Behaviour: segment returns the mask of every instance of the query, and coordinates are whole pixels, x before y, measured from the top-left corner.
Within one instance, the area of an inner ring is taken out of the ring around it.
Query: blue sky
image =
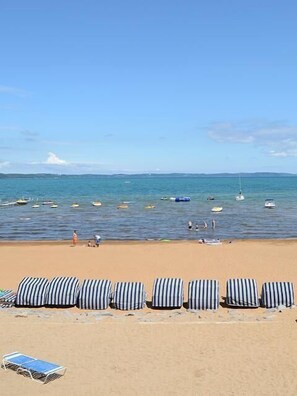
[[[297,173],[297,67],[296,22],[297,4],[295,0],[210,0],[206,1],[192,0],[122,0],[98,1],[53,0],[49,1],[31,0],[1,0],[0,8],[0,173],[96,173],[189,172],[193,173],[242,172],[284,172]]]

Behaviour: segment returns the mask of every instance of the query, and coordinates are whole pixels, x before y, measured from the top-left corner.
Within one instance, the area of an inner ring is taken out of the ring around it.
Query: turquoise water
[[[297,176],[250,176],[241,178],[242,189],[245,196],[245,201],[236,201],[235,197],[239,191],[239,176],[163,175],[137,175],[97,176],[86,175],[82,176],[36,176],[18,177],[8,176],[0,178],[0,204],[24,197],[32,200],[25,206],[0,206],[0,240],[70,240],[73,229],[78,229],[79,239],[90,239],[94,233],[99,233],[103,240],[128,240],[165,239],[188,240],[203,238],[240,239],[257,238],[297,238]],[[208,224],[208,228],[197,231],[188,231],[187,224],[189,220],[200,225],[205,220]],[[179,203],[160,199],[163,197],[190,196],[192,201]],[[32,203],[51,200],[59,205],[56,209],[43,205],[36,209],[32,208]],[[264,200],[272,197],[277,205],[275,209],[264,209]],[[215,214],[210,211],[215,206],[223,206],[223,212]],[[118,205],[124,201],[129,202],[128,209],[117,209]],[[97,200],[103,202],[101,207],[93,207],[91,203]],[[213,218],[216,222],[216,229],[212,230],[210,226]],[[73,202],[79,203],[79,208],[70,208]],[[144,209],[149,204],[155,205],[155,209]],[[214,201],[206,200],[209,195],[215,197]]]

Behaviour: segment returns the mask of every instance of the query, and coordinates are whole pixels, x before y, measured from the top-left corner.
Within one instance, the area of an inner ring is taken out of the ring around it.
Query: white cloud
[[[10,162],[6,161],[2,161],[4,162],[0,162],[0,169],[4,168],[10,165]]]
[[[207,129],[208,135],[211,139],[220,143],[252,144],[263,148],[270,155],[276,157],[297,157],[297,126],[290,126],[284,123],[278,122],[252,122],[240,122],[212,123]]]
[[[25,97],[29,96],[29,92],[19,88],[8,86],[6,86],[0,85],[0,93],[8,94],[20,97]]]
[[[54,165],[68,165],[68,161],[67,163],[65,160],[58,158],[59,157],[55,154],[49,151],[47,161],[46,159],[45,164]]]

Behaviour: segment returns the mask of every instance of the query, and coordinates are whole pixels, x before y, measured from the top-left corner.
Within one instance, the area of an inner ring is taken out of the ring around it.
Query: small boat
[[[11,202],[4,202],[0,204],[1,207],[12,206],[17,205],[17,202],[15,201]]]
[[[54,202],[50,200],[46,200],[48,201],[43,201],[42,205],[52,205]]]
[[[236,201],[241,201],[245,199],[245,198],[241,191],[240,191],[238,195],[235,197]]]
[[[190,197],[176,197],[175,200],[175,202],[188,202],[190,201]]]
[[[59,206],[57,204],[53,204],[49,207],[53,208],[57,208]]]
[[[221,207],[214,207],[210,210],[213,212],[217,213],[222,211],[224,209]]]
[[[145,209],[154,209],[155,207],[155,205],[149,205],[145,206]]]
[[[123,204],[125,203],[119,205],[118,204],[117,209],[127,209],[128,208],[128,204]]]
[[[161,196],[161,200],[169,200],[170,198],[166,196],[162,197]]]
[[[79,204],[78,203],[74,203],[70,206],[73,208],[75,208],[79,207]]]
[[[17,205],[25,205],[30,201],[27,199],[19,199],[16,201]]]
[[[99,207],[103,204],[99,201],[94,201],[93,203],[92,201],[92,205],[96,207]]]
[[[214,200],[215,198],[213,196],[209,196],[208,195],[207,200]]]
[[[276,205],[275,204],[274,199],[266,199],[264,205],[265,208],[269,208],[270,209],[275,208]]]
[[[38,204],[34,204],[33,203],[32,208],[38,208],[41,206]]]

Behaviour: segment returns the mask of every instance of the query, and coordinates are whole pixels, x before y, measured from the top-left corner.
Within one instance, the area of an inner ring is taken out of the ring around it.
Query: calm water
[[[100,234],[103,240],[119,239],[124,240],[167,239],[188,240],[206,237],[226,239],[269,238],[297,238],[297,176],[242,177],[241,182],[245,200],[238,203],[235,198],[239,191],[239,177],[208,177],[188,175],[173,176],[158,176],[140,175],[138,176],[63,176],[51,177],[41,176],[0,178],[0,203],[11,201],[24,197],[33,200],[24,206],[0,207],[0,240],[60,240],[71,239],[73,229],[78,229],[79,239],[90,239],[95,232]],[[201,224],[205,220],[209,226],[207,230],[187,231],[188,220]],[[183,196],[190,196],[192,201],[181,203],[160,200],[164,196],[170,197]],[[31,205],[37,201],[41,203],[45,200],[52,200],[58,204],[58,208],[54,209],[43,205],[35,209]],[[265,198],[274,198],[276,205],[275,209],[264,209]],[[223,206],[222,213],[213,214],[210,209],[215,206]],[[117,209],[118,204],[128,200],[129,209]],[[102,207],[92,207],[91,202],[98,200],[102,202]],[[211,230],[210,223],[213,218],[216,222],[216,230]],[[155,209],[144,209],[147,204],[155,205]],[[79,208],[70,208],[73,202],[79,203]],[[215,196],[214,202],[206,200],[209,195]]]

